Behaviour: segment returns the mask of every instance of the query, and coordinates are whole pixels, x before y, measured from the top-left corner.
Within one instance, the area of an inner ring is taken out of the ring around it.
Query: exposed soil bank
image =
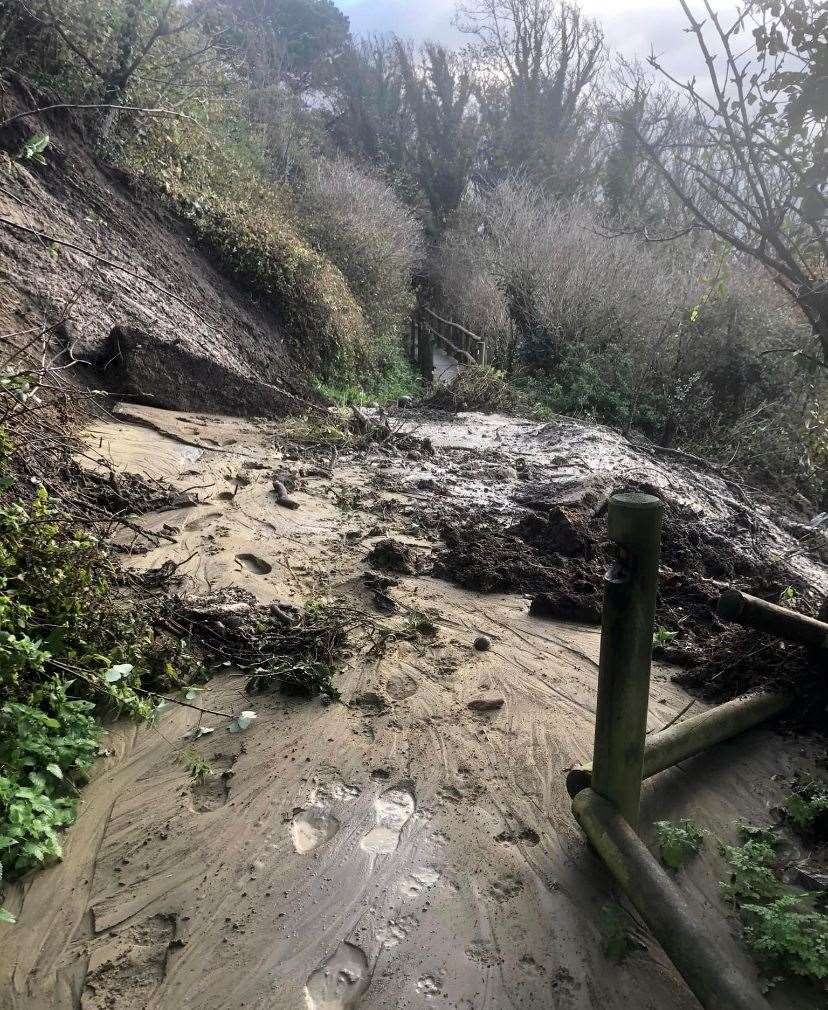
[[[19,165],[5,173],[0,205],[0,255],[4,296],[0,303],[0,332],[13,333],[32,327],[53,326],[54,345],[64,347],[68,360],[90,362],[95,368],[76,367],[76,373],[93,386],[142,402],[192,409],[226,410],[235,413],[290,413],[315,398],[304,376],[288,356],[278,313],[221,273],[197,245],[189,228],[163,209],[158,198],[123,173],[100,165],[90,155],[89,138],[80,119],[65,110],[17,120],[0,130],[0,149],[15,154],[34,131],[49,132],[46,166]],[[2,90],[4,120],[51,102],[29,92],[26,84],[10,75]],[[112,355],[112,331],[142,335],[128,343],[133,352],[118,364]]]
[[[554,572],[601,570],[600,501],[620,479],[645,481],[700,522],[746,524],[727,528],[737,556],[756,566],[798,547],[794,532],[719,486],[715,479],[654,461],[605,433],[574,424],[553,428],[494,418],[419,419],[436,452],[380,446],[357,450],[291,447],[282,426],[129,407],[89,432],[89,453],[107,466],[161,481],[178,492],[197,487],[197,500],[135,520],[172,539],[123,539],[126,567],[140,574],[179,564],[177,593],[185,600],[223,592],[233,604],[296,605],[323,595],[336,595],[362,616],[351,632],[350,655],[336,681],[342,703],[243,691],[251,675],[230,670],[214,679],[201,704],[222,716],[177,707],[156,728],[115,727],[66,847],[66,861],[11,888],[4,902],[20,919],[1,936],[0,1008],[177,1008],[286,1010],[447,1006],[459,1010],[547,1007],[569,1010],[692,1010],[696,1004],[654,941],[630,921],[645,947],[617,966],[602,954],[602,908],[618,897],[571,816],[563,771],[591,756],[599,629],[534,616],[521,593],[480,593],[426,573],[435,562],[450,566],[451,550],[440,531],[477,525],[478,541],[503,528]],[[762,729],[647,782],[642,825],[650,841],[654,819],[690,816],[720,839],[733,839],[738,818],[764,822],[797,767],[812,767],[815,744]],[[755,971],[731,933],[716,885],[723,871],[714,842],[678,878],[704,926],[746,973]],[[655,664],[648,728],[664,726],[689,703],[667,666]],[[799,553],[779,562],[793,579],[824,593],[825,570]],[[214,770],[202,783],[192,783],[175,755],[195,745]],[[814,995],[781,988],[770,996],[776,1007],[811,1009]],[[557,497],[566,482],[590,485],[590,494],[568,504]],[[258,716],[244,733],[228,732],[231,718],[252,707]],[[683,574],[677,546],[666,544],[665,567]],[[297,509],[280,506],[273,480],[288,487]],[[691,575],[715,562],[699,542]],[[518,501],[545,486],[549,508]],[[184,735],[200,723],[216,730],[194,743]],[[708,627],[687,608],[687,630]]]

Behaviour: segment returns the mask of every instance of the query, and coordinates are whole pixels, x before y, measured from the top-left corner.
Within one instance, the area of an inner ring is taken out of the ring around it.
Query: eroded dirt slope
[[[345,669],[336,677],[341,703],[244,692],[247,676],[220,674],[197,703],[210,712],[175,707],[153,728],[114,727],[61,863],[22,882],[6,899],[19,924],[3,934],[0,1008],[42,1008],[330,1010],[445,1007],[466,1010],[543,1007],[564,1010],[691,1010],[696,1004],[654,941],[635,920],[629,925],[645,947],[617,966],[603,955],[602,909],[619,899],[599,861],[589,852],[570,812],[563,772],[591,752],[599,635],[597,627],[557,622],[529,614],[529,598],[518,591],[481,593],[427,573],[447,548],[441,525],[477,515],[481,537],[494,522],[513,523],[533,511],[516,501],[516,489],[600,476],[609,485],[646,466],[648,482],[688,507],[708,493],[727,518],[722,488],[682,476],[621,445],[608,457],[603,435],[479,416],[419,419],[432,448],[346,450],[286,448],[282,426],[127,407],[89,432],[87,465],[159,477],[194,496],[190,504],[140,518],[151,536],[124,538],[125,564],[139,574],[179,562],[180,596],[245,589],[261,603],[299,604],[322,595],[336,595],[362,614]],[[784,791],[784,777],[811,761],[812,744],[761,729],[648,783],[642,824],[649,839],[655,818],[691,816],[715,837],[731,839],[738,818],[763,822]],[[713,841],[680,878],[680,885],[708,929],[747,973],[754,971],[734,939],[717,888],[721,865]],[[670,722],[691,699],[671,681],[671,668],[655,665],[649,728]],[[798,546],[770,515],[754,514],[750,543],[757,557]],[[193,784],[176,758],[199,723],[215,730],[194,744],[214,769],[202,785]],[[389,539],[411,564],[409,574],[378,572]],[[824,569],[800,553],[793,562],[801,579],[824,589]],[[812,996],[780,988],[771,998],[778,1007],[812,1008]],[[273,476],[290,484],[297,510],[277,504]],[[249,708],[258,716],[244,733],[228,732],[231,719]],[[411,636],[411,615],[433,624],[434,634]]]
[[[305,379],[288,357],[277,313],[220,272],[198,246],[188,228],[163,209],[156,195],[137,188],[126,175],[95,162],[81,120],[65,110],[19,119],[20,113],[49,104],[55,99],[31,93],[24,82],[11,76],[2,83],[0,121],[0,150],[15,156],[25,140],[40,131],[50,135],[44,166],[20,161],[4,172],[0,201],[0,297],[0,333],[54,325],[52,347],[66,346],[72,359],[103,365],[112,354],[111,334],[114,328],[141,336],[153,353],[136,358],[130,381],[119,388],[139,401],[169,405],[206,405],[236,413],[286,413],[296,408],[296,398],[314,398]],[[223,371],[260,384],[257,410],[253,394],[241,395],[241,380],[228,391],[216,373]],[[76,370],[91,386],[108,388],[107,372]]]

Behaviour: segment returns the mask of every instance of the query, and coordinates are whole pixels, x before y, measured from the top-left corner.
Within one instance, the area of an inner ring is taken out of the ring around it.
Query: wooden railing
[[[438,346],[447,354],[464,364],[486,364],[486,344],[485,340],[459,324],[444,318],[425,306],[420,305],[411,318],[411,355],[413,360],[419,363],[423,375],[430,382],[433,371],[433,347]]]

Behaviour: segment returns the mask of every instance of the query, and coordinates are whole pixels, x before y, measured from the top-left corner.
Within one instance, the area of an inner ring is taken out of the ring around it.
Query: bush
[[[411,285],[412,275],[421,263],[423,252],[422,228],[412,213],[397,197],[388,185],[376,176],[369,174],[344,158],[322,159],[308,175],[300,191],[300,209],[302,226],[317,248],[341,270],[370,323],[379,346],[385,347],[394,342],[407,323],[415,302]]]
[[[500,372],[490,366],[470,365],[457,372],[451,383],[436,386],[426,402],[432,407],[455,411],[478,411],[486,413],[521,414],[530,414],[534,412],[529,400]]]
[[[11,478],[3,478],[0,502],[0,722],[0,867],[6,876],[17,876],[61,855],[58,831],[74,820],[78,787],[97,754],[103,714],[123,711],[137,718],[150,718],[156,707],[146,688],[170,687],[201,673],[181,642],[158,639],[153,630],[153,607],[127,598],[118,586],[116,574],[104,550],[53,501],[42,488],[28,498],[17,495]]]
[[[263,171],[244,142],[232,144],[227,136],[205,137],[205,133],[188,123],[175,122],[153,127],[142,133],[130,152],[130,162],[163,191],[178,213],[192,224],[202,242],[215,253],[226,268],[273,305],[284,324],[286,341],[297,360],[326,379],[350,373],[367,360],[370,344],[370,328],[342,273],[324,256],[312,248],[302,234],[292,195],[285,186],[264,181]],[[216,130],[227,127],[220,121],[212,124]]]
[[[640,431],[661,444],[697,447],[765,483],[820,497],[819,474],[824,468],[824,421],[815,409],[825,380],[807,353],[809,330],[763,271],[696,239],[649,245],[634,235],[607,235],[592,210],[551,202],[539,189],[519,180],[507,180],[485,197],[469,200],[441,242],[432,279],[445,313],[487,338],[491,362],[526,391],[528,398],[552,410]]]
[[[775,976],[793,975],[802,976],[818,982],[828,977],[828,916],[813,909],[815,896],[785,886],[778,880],[775,872],[777,839],[769,832],[745,828],[739,846],[723,846],[723,853],[730,869],[730,880],[722,886],[723,893],[736,906],[743,924],[743,936],[756,961]]]

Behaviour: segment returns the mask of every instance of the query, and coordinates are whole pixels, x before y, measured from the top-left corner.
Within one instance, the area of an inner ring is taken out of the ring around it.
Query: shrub
[[[792,794],[785,799],[784,806],[787,817],[793,827],[802,834],[812,834],[828,838],[828,783],[814,779],[808,779],[799,783]]]
[[[681,444],[737,466],[757,481],[819,496],[825,453],[824,420],[816,408],[825,379],[807,353],[809,332],[766,274],[734,255],[693,239],[650,245],[634,235],[609,235],[591,209],[555,203],[529,183],[514,179],[501,183],[490,194],[469,200],[440,244],[433,279],[444,312],[487,338],[492,362],[527,391],[530,399],[552,409],[643,432],[662,445]]]
[[[154,635],[152,605],[125,598],[106,552],[40,488],[28,497],[17,496],[11,478],[3,478],[0,502],[0,722],[0,865],[6,876],[17,876],[61,855],[59,831],[74,820],[78,787],[97,754],[102,714],[122,711],[139,718],[149,718],[155,706],[145,687],[168,687],[201,672],[181,642],[161,640]]]
[[[341,157],[335,160],[322,159],[308,175],[300,191],[300,211],[303,228],[316,247],[340,269],[370,322],[375,337],[383,348],[393,342],[407,322],[415,303],[411,283],[413,273],[420,265],[423,254],[422,228],[413,214],[398,198],[384,181]]]
[[[296,360],[325,379],[351,373],[368,358],[370,328],[342,273],[324,256],[312,248],[302,235],[292,195],[284,185],[265,182],[263,172],[244,140],[233,144],[225,134],[209,136],[189,123],[176,122],[153,126],[140,134],[130,152],[130,162],[165,193],[175,210],[192,224],[200,239],[233,275],[273,305],[285,327],[285,338]],[[214,130],[227,129],[221,120],[210,122]]]
[[[730,869],[730,881],[721,885],[724,895],[736,906],[743,924],[743,937],[757,962],[772,974],[804,976],[814,981],[820,981],[828,977],[828,915],[813,909],[815,896],[782,885],[775,874],[777,840],[770,832],[744,828],[740,846],[723,846],[723,853]]]
[[[533,412],[530,402],[501,372],[489,366],[470,365],[458,371],[450,383],[436,386],[426,402],[433,407],[456,411],[478,411],[486,413],[520,414]]]

